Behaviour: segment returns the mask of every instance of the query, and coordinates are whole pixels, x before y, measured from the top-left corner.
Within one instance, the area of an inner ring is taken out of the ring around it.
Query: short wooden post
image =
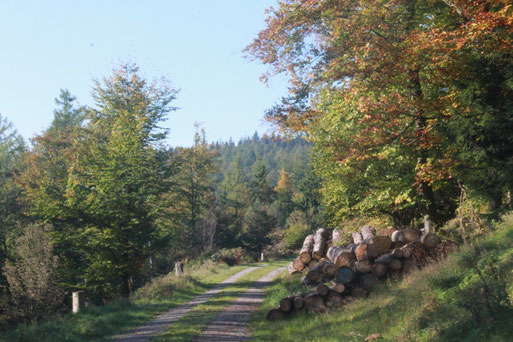
[[[84,293],[83,291],[74,291],[76,292],[72,292],[72,312],[75,314],[79,312],[81,308],[85,306],[85,302]]]
[[[183,262],[175,262],[175,275],[178,276],[182,275],[183,274],[183,270],[184,266]]]
[[[261,262],[264,262],[265,260],[264,254],[265,253],[261,252],[260,259]]]
[[[427,213],[425,216],[424,214],[424,234],[431,233],[433,233],[433,222],[431,218]]]

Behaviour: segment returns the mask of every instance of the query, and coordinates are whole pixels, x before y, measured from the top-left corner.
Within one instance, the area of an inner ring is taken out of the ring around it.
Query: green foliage
[[[64,289],[60,286],[57,272],[58,264],[58,257],[54,255],[51,241],[47,234],[48,228],[30,224],[24,231],[23,235],[17,238],[15,242],[15,249],[16,257],[15,261],[6,263],[3,271],[9,284],[9,290],[13,303],[11,315],[26,322],[32,322],[50,316],[60,309],[60,305],[64,299]]]
[[[307,221],[306,215],[304,212],[296,210],[290,214],[287,220],[286,228],[283,233],[283,240],[285,243],[285,247],[289,249],[293,249],[300,248],[306,236],[311,233],[312,230],[309,225]]]
[[[23,154],[25,151],[25,143],[21,137],[14,128],[13,125],[0,115],[0,264],[4,264],[6,259],[9,254],[8,246],[10,245],[10,241],[15,235],[18,223],[22,217],[22,207],[19,198],[21,195],[21,190],[15,182],[15,176],[23,169]],[[4,279],[0,275],[0,286],[4,283]]]
[[[258,202],[256,202],[247,210],[243,220],[242,235],[242,241],[245,248],[255,252],[261,252],[264,246],[271,242],[269,234],[277,225],[277,221],[271,211],[269,206]]]

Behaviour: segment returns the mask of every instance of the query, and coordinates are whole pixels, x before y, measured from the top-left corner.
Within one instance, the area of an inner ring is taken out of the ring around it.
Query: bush
[[[283,236],[283,240],[287,249],[293,249],[300,248],[305,238],[311,231],[307,221],[306,215],[304,212],[296,210],[290,214],[287,220],[287,227],[284,232]]]
[[[211,257],[212,261],[220,263],[224,263],[231,266],[236,265],[243,263],[249,263],[254,262],[257,257],[256,254],[248,252],[240,247],[236,248],[228,249],[221,249],[215,252]]]
[[[9,290],[13,303],[13,314],[20,317],[25,320],[35,321],[41,318],[50,316],[56,312],[60,307],[64,298],[64,291],[58,284],[57,270],[58,266],[58,262],[57,257],[53,255],[53,249],[50,238],[46,234],[47,228],[35,225],[30,225],[26,229],[23,235],[16,239],[15,244],[15,250],[18,258],[13,262],[7,262],[4,268],[4,273],[9,284]]]

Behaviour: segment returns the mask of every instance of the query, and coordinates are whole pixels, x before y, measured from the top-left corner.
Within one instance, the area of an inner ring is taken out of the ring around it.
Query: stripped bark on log
[[[392,242],[405,242],[406,240],[406,239],[403,232],[401,230],[397,230],[392,233],[391,238]]]
[[[334,229],[332,233],[332,242],[333,244],[337,244],[343,241],[343,230],[340,228],[336,228],[338,229]]]
[[[308,235],[305,239],[301,250],[299,256],[300,260],[305,264],[307,264],[311,261],[312,257],[312,253],[314,244],[314,235]]]
[[[357,245],[361,243],[363,240],[363,238],[360,232],[355,232],[352,234],[353,242],[353,243]]]
[[[369,225],[366,225],[361,228],[361,234],[363,238],[363,240],[367,240],[372,238],[375,237],[376,233],[376,229]]]
[[[327,245],[327,241],[325,237],[327,231],[323,228],[319,228],[321,229],[318,229],[315,235],[315,240],[312,253],[312,258],[319,260],[324,257],[326,251]]]
[[[356,258],[354,254],[350,249],[341,247],[339,246],[333,246],[328,249],[327,256],[328,259],[335,264],[336,267],[346,266],[356,259]]]

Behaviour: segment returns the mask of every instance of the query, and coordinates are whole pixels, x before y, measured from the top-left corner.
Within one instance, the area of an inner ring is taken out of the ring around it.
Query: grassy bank
[[[188,301],[230,276],[250,266],[248,265],[230,266],[208,262],[185,270],[185,275],[178,277],[172,274],[156,279],[151,283],[140,289],[136,292],[131,300],[115,300],[105,306],[99,307],[92,305],[86,308],[76,315],[67,315],[43,323],[21,326],[14,330],[9,331],[0,335],[0,341],[53,341],[102,341],[107,337],[142,324],[158,314]]]
[[[513,313],[511,302],[513,291],[513,215],[511,214],[490,233],[472,246],[464,246],[448,258],[422,270],[416,271],[400,281],[386,281],[367,298],[356,301],[326,315],[313,315],[302,312],[287,320],[276,322],[265,321],[265,313],[271,308],[276,306],[280,299],[286,295],[300,290],[300,276],[286,276],[278,280],[276,284],[267,289],[267,295],[262,307],[253,318],[251,326],[255,341],[362,341],[370,335],[379,334],[382,341],[513,341]]]
[[[267,262],[263,267],[252,272],[242,277],[232,284],[226,287],[215,297],[202,304],[199,305],[188,313],[180,320],[171,327],[168,331],[157,338],[156,342],[173,341],[191,341],[198,337],[211,320],[212,320],[227,306],[234,302],[236,298],[243,294],[247,289],[253,285],[255,281],[278,267],[287,265],[290,261]]]

